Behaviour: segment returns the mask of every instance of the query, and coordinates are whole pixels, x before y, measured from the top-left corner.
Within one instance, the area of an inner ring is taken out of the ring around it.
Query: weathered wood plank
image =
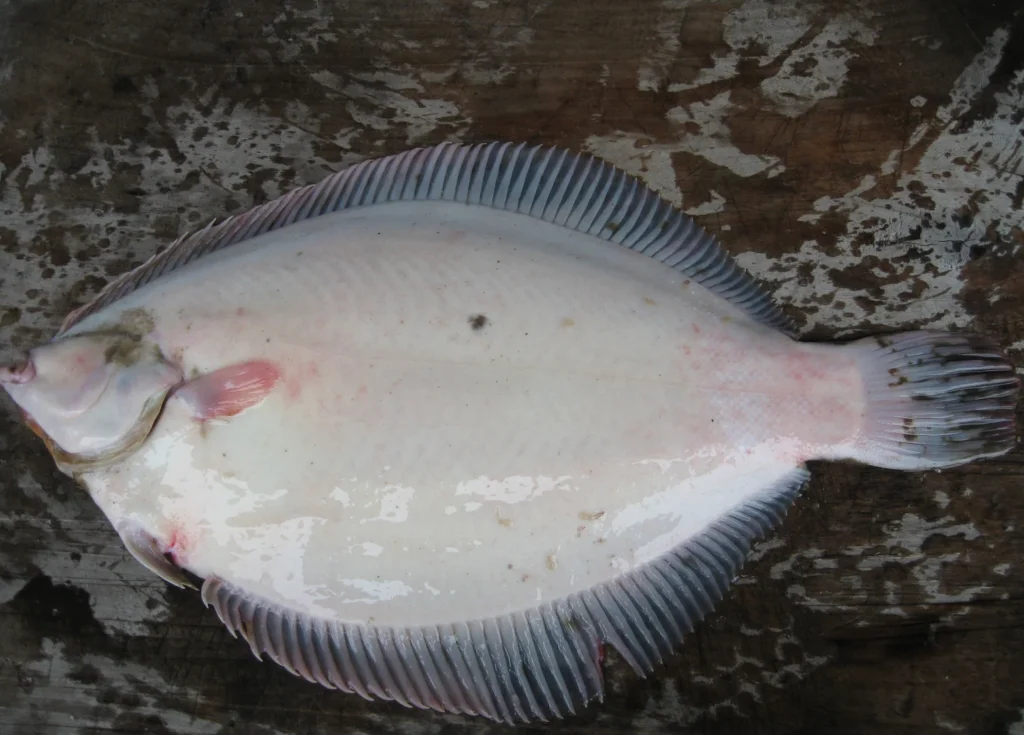
[[[996,336],[1024,361],[1024,19],[1014,2],[896,0],[588,2],[186,2],[0,1],[0,357],[47,337],[67,310],[187,227],[266,199],[368,156],[446,140],[518,139],[591,150],[636,173],[697,216],[746,266],[770,283],[809,337],[824,338],[908,327],[972,327]],[[1024,566],[1024,454],[1017,455],[948,472],[907,475],[846,465],[817,465],[811,488],[779,532],[760,546],[726,602],[651,679],[639,681],[613,656],[606,702],[558,730],[676,732],[688,726],[705,733],[1024,732]],[[320,690],[251,658],[192,594],[168,588],[132,562],[85,493],[57,474],[41,446],[7,409],[0,422],[0,733],[272,733],[498,731],[476,721],[402,710]]]

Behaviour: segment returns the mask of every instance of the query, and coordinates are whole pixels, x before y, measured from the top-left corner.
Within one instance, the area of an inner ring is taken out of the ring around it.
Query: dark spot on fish
[[[619,229],[619,224],[615,222],[608,222],[605,228],[609,230],[613,233]]]
[[[142,344],[139,338],[129,335],[115,337],[105,350],[104,357],[107,363],[122,366],[129,366],[137,363],[142,350]]]
[[[470,316],[467,320],[473,331],[479,331],[485,328],[489,322],[488,318],[482,314],[476,314]]]
[[[899,372],[898,368],[890,368],[888,371],[890,375],[895,376],[899,373]]]
[[[883,336],[876,336],[875,340],[878,345],[882,347],[889,347],[893,344],[891,339]]]
[[[906,441],[911,442],[917,440],[919,435],[914,429],[914,422],[912,418],[908,417],[903,419],[903,436]]]
[[[77,563],[81,561],[82,557],[82,555],[78,552],[71,552],[70,555],[71,560]]]
[[[894,382],[888,383],[889,387],[898,387],[905,384],[909,382],[909,380],[906,376],[900,375],[898,379]]]
[[[118,321],[117,325],[120,330],[139,338],[147,335],[155,329],[155,322],[152,316],[146,310],[139,308],[126,310],[122,313]]]

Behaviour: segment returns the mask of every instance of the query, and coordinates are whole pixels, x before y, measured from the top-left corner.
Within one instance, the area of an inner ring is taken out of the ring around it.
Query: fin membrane
[[[495,143],[469,145],[443,144],[361,162],[312,185],[290,192],[277,199],[184,236],[134,270],[113,281],[92,302],[69,314],[61,328],[60,334],[90,314],[163,275],[211,253],[296,222],[343,210],[395,201],[450,201],[516,212],[584,232],[647,255],[675,269],[736,305],[757,321],[793,335],[793,325],[754,280],[694,221],[637,179],[589,154],[571,153],[563,148]]]
[[[333,689],[440,712],[474,714],[510,724],[545,721],[579,712],[590,700],[603,697],[600,644],[611,643],[641,676],[663,661],[726,592],[743,563],[752,542],[779,523],[809,476],[802,467],[718,520],[697,537],[659,559],[607,583],[534,608],[495,618],[431,626],[395,628],[314,618],[268,602],[213,576],[202,585],[202,601],[212,607],[233,635],[241,634],[258,659],[264,654],[295,675]]]
[[[179,588],[195,588],[188,575],[165,555],[156,539],[142,528],[131,521],[120,523],[117,529],[119,535],[123,543],[131,555],[146,568],[167,582]]]
[[[174,391],[174,396],[187,404],[196,418],[202,420],[232,417],[258,404],[269,394],[280,379],[280,372],[272,362],[258,360],[228,366],[189,380]]]
[[[927,331],[915,331],[858,340],[850,345],[858,352],[865,383],[867,410],[864,433],[855,443],[852,458],[877,466],[906,470],[948,467],[1006,453],[1016,445],[1015,413],[1020,381],[1013,366],[994,341],[978,335]]]

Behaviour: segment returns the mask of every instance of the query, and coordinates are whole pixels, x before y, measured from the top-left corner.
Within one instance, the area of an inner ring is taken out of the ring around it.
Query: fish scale
[[[0,371],[0,381],[64,469],[84,485],[139,562],[174,585],[202,577],[201,595],[233,634],[299,677],[366,698],[517,723],[567,716],[603,695],[603,644],[613,645],[640,676],[650,672],[726,594],[753,541],[778,525],[806,482],[810,459],[849,459],[904,471],[946,467],[1006,453],[1014,444],[1018,378],[996,345],[976,335],[916,331],[835,345],[800,343],[779,307],[692,219],[610,164],[562,149],[497,143],[435,146],[364,162],[242,214],[186,235],[69,316],[54,340]]]

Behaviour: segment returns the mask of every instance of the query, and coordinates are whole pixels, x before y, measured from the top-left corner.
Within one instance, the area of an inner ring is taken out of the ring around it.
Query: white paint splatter
[[[60,711],[28,706],[12,708],[4,720],[16,731],[21,725],[34,731],[39,727],[56,730],[68,728],[67,718],[75,711],[87,714],[87,722],[70,723],[72,729],[78,727],[109,729],[124,711],[121,707],[97,707],[97,692],[94,687],[82,686],[75,677],[81,667],[89,667],[102,672],[104,685],[113,691],[134,694],[134,701],[131,710],[140,719],[159,721],[170,732],[186,732],[197,735],[210,735],[223,731],[224,723],[206,719],[196,713],[212,705],[202,692],[180,684],[183,677],[167,678],[156,670],[126,661],[96,654],[84,654],[73,661],[67,657],[64,643],[44,637],[41,647],[42,659],[20,663],[22,676],[46,681],[60,689],[60,695],[64,701]],[[285,735],[279,730],[264,726],[268,735]],[[187,703],[187,708],[179,709],[173,703]],[[19,688],[10,689],[11,696],[18,696]]]
[[[758,561],[774,549],[781,548],[786,545],[786,540],[780,537],[776,537],[769,540],[756,543],[752,546],[751,550],[747,558],[748,562],[753,562]]]
[[[712,56],[712,66],[701,69],[693,81],[669,84],[669,92],[680,92],[733,78],[738,75],[740,60],[749,60],[751,48],[763,51],[757,60],[759,66],[770,64],[803,36],[812,27],[806,13],[817,9],[813,3],[800,3],[793,0],[777,3],[770,3],[765,0],[749,0],[730,12],[723,19],[722,38],[730,50],[724,53],[717,53]]]
[[[662,0],[657,18],[654,23],[656,30],[656,39],[651,52],[640,64],[638,70],[638,90],[651,92],[658,91],[664,83],[680,49],[679,38],[681,28],[685,15],[685,10],[693,0]]]
[[[683,152],[701,157],[742,177],[764,174],[771,178],[785,170],[778,157],[744,153],[731,140],[731,135],[725,120],[734,107],[728,90],[707,101],[694,102],[688,106],[672,108],[667,114],[667,120],[675,126],[676,132],[673,143],[655,143],[647,135],[621,132],[603,136],[590,136],[585,142],[585,148],[631,174],[639,177],[669,201],[678,206],[682,205],[682,195],[678,187],[671,154]],[[716,199],[710,206],[719,207]]]
[[[726,202],[725,198],[712,188],[708,193],[710,197],[710,200],[701,204],[689,208],[684,211],[692,217],[697,217],[704,216],[724,211]]]
[[[995,95],[995,114],[960,130],[955,120],[947,124],[924,152],[915,170],[900,172],[895,193],[887,198],[871,197],[878,179],[868,174],[857,188],[842,197],[823,197],[814,203],[814,212],[800,219],[813,223],[826,213],[841,214],[848,219],[846,231],[828,250],[815,240],[804,241],[797,252],[778,259],[751,252],[738,256],[740,264],[771,285],[778,300],[802,304],[824,324],[851,326],[837,331],[842,336],[869,319],[873,325],[899,328],[908,324],[938,328],[965,327],[971,320],[957,297],[961,289],[960,272],[969,255],[963,244],[982,236],[987,231],[1012,242],[1011,230],[1020,220],[1005,216],[1012,208],[1022,160],[1021,147],[1006,143],[1018,139],[1024,126],[1013,117],[1024,104],[1024,75],[1018,75],[1006,92]],[[953,102],[936,116],[939,123],[965,111],[984,86],[978,79],[991,71],[998,62],[1007,34],[996,32],[953,89]],[[832,273],[862,266],[870,257],[879,275],[892,275],[891,282],[879,285],[881,295],[868,299],[862,288],[838,287]],[[970,201],[974,212],[971,224],[961,225],[952,215]],[[885,305],[900,305],[900,311],[886,309]],[[911,138],[906,151],[918,144]],[[926,207],[932,213],[930,219],[923,216]],[[918,254],[908,254],[908,242]],[[923,124],[921,138],[930,126]],[[902,160],[902,153],[888,163]]]
[[[761,89],[767,99],[773,103],[778,111],[789,117],[796,118],[805,113],[821,100],[836,96],[845,81],[849,63],[856,56],[850,45],[855,43],[866,46],[874,43],[876,32],[861,20],[845,12],[830,19],[821,32],[807,44],[793,51],[776,75],[762,82]]]
[[[935,722],[938,727],[946,731],[959,733],[962,732],[966,732],[967,728],[964,726],[940,714],[936,713],[935,716]]]
[[[310,75],[313,79],[345,100],[345,109],[357,125],[364,129],[386,132],[396,128],[404,129],[406,143],[412,146],[443,125],[455,131],[463,131],[470,121],[454,103],[447,100],[425,98],[420,94],[409,95],[402,92],[410,91],[422,93],[423,87],[410,76],[395,73],[377,74],[375,80],[380,84],[373,85],[356,82],[346,82],[339,76],[327,70],[321,70]]]

